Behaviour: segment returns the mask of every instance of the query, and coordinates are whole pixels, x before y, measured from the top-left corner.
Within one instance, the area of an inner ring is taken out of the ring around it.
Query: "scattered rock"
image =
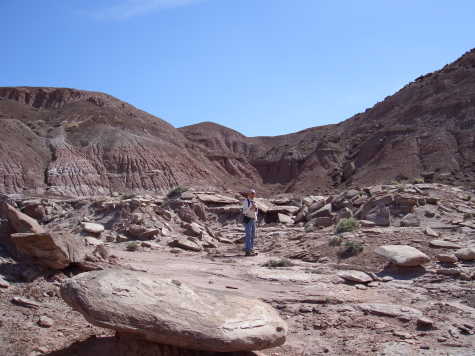
[[[40,304],[29,299],[22,297],[16,296],[11,299],[11,301],[12,303],[17,305],[29,308],[31,308],[35,309],[40,307]]]
[[[38,322],[38,325],[45,328],[49,328],[53,326],[54,324],[54,320],[46,316],[41,316]]]
[[[468,248],[463,248],[456,251],[455,250],[455,254],[460,260],[467,261],[471,261],[475,260],[475,247],[466,247]]]
[[[191,238],[177,238],[171,241],[167,244],[171,247],[174,247],[179,248],[185,250],[197,252],[201,251],[202,249],[201,245],[196,241]]]
[[[360,283],[368,283],[372,281],[373,279],[367,274],[363,272],[354,270],[348,270],[344,271],[340,271],[337,275],[342,278],[349,281]]]
[[[104,230],[105,229],[103,225],[102,224],[86,222],[83,222],[82,225],[84,231],[89,233],[96,234],[101,234]]]
[[[461,246],[455,243],[449,241],[443,240],[433,240],[429,243],[431,247],[441,248],[454,249],[460,249],[461,247]]]
[[[360,220],[360,223],[362,227],[373,227],[377,225],[372,221],[366,220]]]
[[[437,261],[444,263],[456,263],[458,260],[456,256],[451,254],[439,254],[434,257],[438,260]]]
[[[411,213],[406,215],[405,215],[401,221],[400,224],[401,227],[416,227],[420,226],[420,221],[417,215]]]
[[[148,341],[191,349],[220,352],[249,351],[279,346],[285,343],[287,327],[285,323],[271,306],[256,299],[234,295],[229,292],[193,287],[170,280],[154,278],[150,274],[125,270],[105,270],[94,272],[83,273],[66,281],[61,288],[61,295],[69,305],[83,314],[87,320],[97,326],[142,336]]]
[[[1,275],[0,277],[0,288],[9,288],[10,286],[10,285]]]
[[[406,267],[414,267],[422,265],[430,261],[430,258],[425,254],[413,247],[406,245],[384,245],[386,246],[381,246],[376,249],[375,253],[382,256],[386,258],[396,265]]]
[[[413,318],[418,318],[422,316],[422,312],[416,309],[399,305],[394,304],[372,303],[362,303],[356,305],[356,307],[366,312],[376,315],[394,317],[404,317],[412,319]]]
[[[285,214],[279,213],[278,214],[278,221],[283,224],[291,224],[293,223],[293,219],[289,216]]]
[[[427,227],[425,229],[425,234],[432,237],[437,237],[440,235],[432,229],[433,228]]]

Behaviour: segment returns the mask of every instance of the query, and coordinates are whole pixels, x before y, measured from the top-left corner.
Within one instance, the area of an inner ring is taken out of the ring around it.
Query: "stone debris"
[[[465,261],[471,261],[475,260],[475,247],[466,247],[468,248],[463,248],[456,251],[455,250],[455,254],[460,260]]]
[[[49,328],[53,326],[54,324],[54,320],[46,316],[41,316],[39,320],[38,321],[38,325],[45,328]]]
[[[1,275],[0,277],[0,288],[5,288],[5,289],[10,287],[10,283],[5,280]]]
[[[439,254],[435,256],[436,260],[443,263],[454,263],[458,262],[458,260],[456,256],[452,254]]]
[[[417,249],[413,247],[406,245],[384,245],[386,246],[381,246],[376,249],[375,253],[382,256],[386,258],[391,262],[399,266],[408,267],[414,267],[422,265],[428,263],[430,260],[429,256],[428,256]]]
[[[454,243],[450,241],[442,240],[436,239],[438,240],[431,240],[429,244],[430,244],[431,247],[439,248],[454,249],[459,249],[462,247],[458,244]]]
[[[345,271],[341,271],[337,273],[338,276],[344,279],[352,282],[363,283],[368,283],[374,280],[367,274],[363,272],[352,270],[347,270]]]
[[[32,309],[38,308],[41,306],[40,304],[36,302],[29,299],[22,297],[16,296],[11,299],[11,301],[12,303],[23,307],[30,308],[34,308]]]
[[[432,228],[428,227],[426,227],[425,230],[425,234],[432,237],[439,237],[439,233],[435,232]]]
[[[84,231],[89,233],[96,234],[101,234],[105,229],[103,225],[102,224],[87,222],[83,222],[82,225]]]
[[[383,316],[387,316],[391,317],[413,319],[417,318],[422,317],[422,312],[416,309],[399,305],[394,304],[374,303],[361,303],[356,305],[356,307],[366,312],[376,315]]]

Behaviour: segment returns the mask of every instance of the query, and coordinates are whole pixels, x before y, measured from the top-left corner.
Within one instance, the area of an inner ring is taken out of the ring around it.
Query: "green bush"
[[[346,258],[357,255],[362,252],[364,248],[362,243],[360,242],[348,240],[344,242],[343,249],[339,252],[339,256],[342,258]]]
[[[336,228],[336,232],[337,234],[346,232],[350,232],[354,231],[358,229],[360,225],[358,221],[354,218],[350,217],[351,218],[343,218],[337,223]]]
[[[421,184],[425,182],[424,178],[419,177],[414,179],[414,184]]]
[[[131,242],[127,245],[126,249],[129,251],[136,251],[138,250],[140,246],[138,242]]]
[[[263,264],[264,267],[278,268],[281,267],[289,267],[294,266],[294,263],[288,259],[286,258],[282,258],[280,259],[272,259]]]
[[[167,197],[167,198],[172,199],[176,199],[180,198],[182,194],[188,190],[188,188],[182,186],[178,186],[168,192]]]

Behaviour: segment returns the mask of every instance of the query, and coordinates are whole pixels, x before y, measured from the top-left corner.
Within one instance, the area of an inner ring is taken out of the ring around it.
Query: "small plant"
[[[169,199],[176,199],[180,198],[182,194],[188,190],[189,189],[184,187],[180,186],[175,187],[175,188],[168,192],[167,197]]]
[[[414,184],[421,184],[425,182],[424,178],[420,177],[418,177],[414,179]]]
[[[346,258],[357,255],[362,252],[364,248],[362,243],[360,242],[348,240],[344,242],[343,249],[339,252],[339,256],[342,258]]]
[[[332,246],[340,246],[342,244],[343,240],[344,239],[340,236],[336,236],[332,238],[331,238],[329,242],[329,245]]]
[[[351,218],[343,218],[337,223],[336,228],[336,232],[337,234],[346,232],[350,232],[354,231],[358,229],[360,225],[358,221],[354,218],[350,217]]]
[[[127,248],[126,246],[127,251],[136,251],[138,250],[140,245],[139,244],[138,242],[130,242],[127,246]]]
[[[280,259],[272,259],[263,264],[264,267],[276,268],[283,267],[289,267],[294,266],[294,263],[288,259],[286,258],[282,258]]]

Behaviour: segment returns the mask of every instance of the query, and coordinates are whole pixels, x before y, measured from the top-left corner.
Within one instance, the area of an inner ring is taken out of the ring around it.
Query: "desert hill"
[[[178,185],[237,189],[253,185],[264,193],[279,192],[327,192],[341,187],[411,180],[422,177],[440,182],[473,186],[475,172],[475,50],[471,50],[459,59],[440,70],[420,77],[373,107],[338,124],[312,128],[291,134],[274,137],[247,137],[226,127],[207,122],[176,129],[166,122],[106,94],[64,88],[0,87],[0,117],[3,135],[0,144],[0,192],[17,193],[54,194],[76,196],[104,195],[114,192],[165,192]]]

